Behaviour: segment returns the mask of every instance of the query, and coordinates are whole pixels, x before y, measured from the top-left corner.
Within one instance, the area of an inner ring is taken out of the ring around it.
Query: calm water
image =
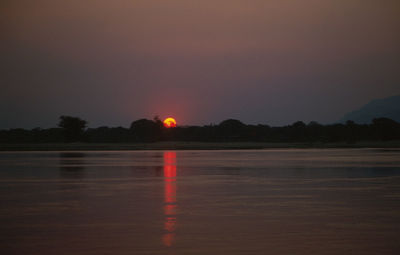
[[[224,254],[400,254],[400,150],[361,149],[307,150],[210,151],[60,152],[0,152],[0,254]]]

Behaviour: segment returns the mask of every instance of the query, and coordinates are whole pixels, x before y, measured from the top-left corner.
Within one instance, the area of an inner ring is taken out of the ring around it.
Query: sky
[[[78,116],[88,121],[90,127],[107,126],[129,126],[132,121],[142,118],[175,116],[179,125],[197,125],[216,124],[228,118],[238,119],[248,124],[288,125],[296,121],[330,123],[337,121],[346,113],[360,107],[371,100],[400,94],[400,0],[167,0],[2,0],[0,6],[0,129],[17,128],[56,127],[60,115]]]

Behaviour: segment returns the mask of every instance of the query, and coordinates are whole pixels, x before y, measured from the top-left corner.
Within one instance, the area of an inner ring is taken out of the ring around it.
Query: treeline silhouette
[[[266,125],[247,125],[238,120],[232,119],[227,119],[216,125],[194,126],[179,126],[175,128],[166,128],[157,116],[153,120],[145,119],[140,119],[132,122],[130,128],[118,127],[109,127],[87,128],[87,122],[77,117],[61,116],[57,128],[42,129],[36,128],[31,130],[19,129],[0,130],[0,143],[49,143],[72,142],[107,143],[130,143],[168,141],[226,142],[320,142],[325,143],[344,142],[353,143],[359,141],[384,141],[400,139],[400,123],[387,118],[376,118],[369,124],[357,124],[352,121],[348,121],[344,124],[336,124],[322,125],[314,121],[306,124],[299,120],[291,125],[279,127],[273,127]]]

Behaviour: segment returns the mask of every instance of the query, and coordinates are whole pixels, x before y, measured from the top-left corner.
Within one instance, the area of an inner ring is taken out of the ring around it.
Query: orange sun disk
[[[174,118],[170,117],[166,118],[163,122],[164,126],[167,128],[177,127],[176,126],[176,120]]]

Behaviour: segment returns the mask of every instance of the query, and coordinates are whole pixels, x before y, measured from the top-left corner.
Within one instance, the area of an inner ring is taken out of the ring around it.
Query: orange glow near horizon
[[[164,152],[164,185],[165,183],[164,190],[164,217],[165,215],[164,230],[166,231],[162,238],[162,241],[165,246],[172,246],[175,240],[175,232],[177,219],[176,218],[176,212],[177,208],[176,199],[176,152]]]
[[[163,122],[164,126],[167,128],[171,128],[176,127],[176,120],[174,118],[170,117],[166,118]]]

